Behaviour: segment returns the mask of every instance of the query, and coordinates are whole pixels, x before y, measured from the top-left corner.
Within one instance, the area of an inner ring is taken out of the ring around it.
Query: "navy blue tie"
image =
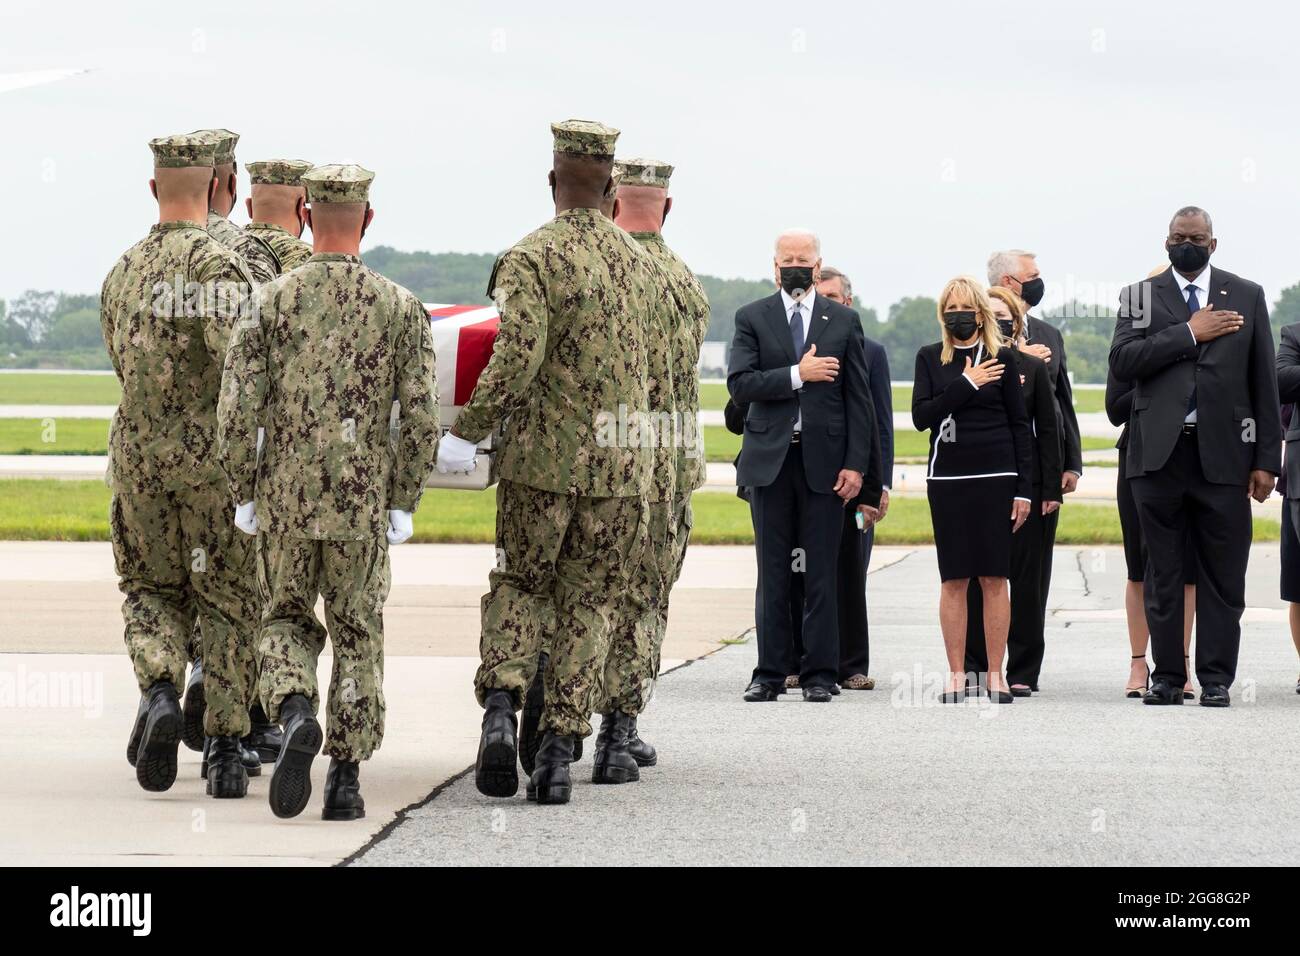
[[[1189,314],[1194,315],[1200,308],[1196,287],[1190,284],[1187,288],[1188,295],[1187,300]],[[1194,381],[1192,390],[1187,409],[1188,414],[1195,411],[1197,406],[1195,379],[1195,371],[1194,374]]]
[[[790,326],[796,361],[800,360],[803,354],[805,337],[802,316],[801,304],[796,303],[791,315]]]

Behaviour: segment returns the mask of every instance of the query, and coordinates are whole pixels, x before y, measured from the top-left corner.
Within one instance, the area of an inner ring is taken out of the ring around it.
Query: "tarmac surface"
[[[182,749],[180,779],[163,795],[141,792],[123,754],[138,695],[121,643],[120,604],[108,544],[0,543],[0,750],[7,758],[0,784],[0,864],[234,865],[628,863],[1290,863],[1300,851],[1300,767],[1294,755],[1300,700],[1293,691],[1298,666],[1277,592],[1277,545],[1254,548],[1240,670],[1232,709],[1150,708],[1122,697],[1129,655],[1122,614],[1123,557],[1117,548],[1058,548],[1042,694],[1007,707],[933,702],[944,664],[935,613],[939,582],[932,548],[878,548],[869,582],[873,692],[845,692],[827,707],[806,707],[792,694],[765,706],[740,701],[756,653],[752,642],[729,644],[752,625],[754,566],[752,548],[693,547],[673,604],[665,657],[668,667],[641,728],[662,756],[637,784],[599,788],[589,784],[590,756],[575,766],[575,800],[565,808],[536,805],[481,797],[466,774],[474,759],[481,713],[471,696],[478,637],[478,603],[494,553],[485,545],[408,545],[393,549],[394,587],[386,613],[388,733],[382,748],[361,772],[368,817],[353,823],[324,823],[318,813],[327,760],[315,762],[313,801],[298,819],[277,821],[266,806],[269,766],[241,802],[205,797],[196,754]]]
[[[662,676],[653,705],[641,721],[642,736],[658,746],[661,760],[634,784],[598,787],[590,782],[591,756],[574,765],[574,799],[566,806],[535,806],[523,796],[497,801],[478,794],[471,773],[452,780],[352,861],[359,865],[496,865],[971,864],[1242,865],[1293,864],[1300,853],[1300,763],[1294,755],[1300,700],[1294,691],[1297,663],[1276,589],[1276,548],[1256,547],[1238,680],[1231,709],[1147,707],[1122,695],[1129,659],[1121,608],[1123,559],[1116,549],[1058,549],[1042,693],[1008,706],[937,703],[944,662],[934,609],[939,579],[932,548],[907,552],[869,577],[873,692],[844,692],[827,706],[809,707],[795,693],[769,704],[744,704],[741,694],[755,660],[754,643],[734,644]]]

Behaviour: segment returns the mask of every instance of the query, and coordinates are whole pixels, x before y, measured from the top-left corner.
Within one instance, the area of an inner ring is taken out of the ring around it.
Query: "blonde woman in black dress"
[[[931,431],[927,485],[941,580],[940,621],[950,673],[942,701],[956,703],[966,695],[965,651],[968,583],[978,578],[983,596],[985,638],[989,672],[986,686],[991,702],[1013,703],[1003,670],[1010,614],[1008,587],[1012,536],[1028,518],[1032,494],[1031,441],[1015,349],[1003,345],[986,292],[976,280],[960,276],[946,285],[937,304],[942,340],[920,348],[916,359],[912,411],[915,428]]]

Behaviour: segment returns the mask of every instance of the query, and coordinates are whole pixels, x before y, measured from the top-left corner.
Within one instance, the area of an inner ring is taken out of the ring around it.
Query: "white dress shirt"
[[[1187,301],[1189,288],[1196,288],[1198,304],[1202,308],[1206,307],[1209,302],[1211,279],[1211,268],[1208,264],[1194,280],[1188,280],[1176,270],[1171,270],[1180,289],[1183,299]],[[1197,410],[1192,410],[1185,418],[1185,422],[1192,424],[1197,423]],[[1198,344],[1196,338],[1189,325],[1188,328],[1194,344]]]
[[[805,345],[811,329],[811,324],[816,293],[810,289],[798,302],[793,298],[782,288],[780,292],[785,310],[788,328],[793,324],[794,313],[797,308],[801,314]],[[790,367],[790,373],[792,388],[796,391],[800,390],[803,384],[797,363]],[[801,411],[797,416],[794,428],[795,432],[801,432]]]

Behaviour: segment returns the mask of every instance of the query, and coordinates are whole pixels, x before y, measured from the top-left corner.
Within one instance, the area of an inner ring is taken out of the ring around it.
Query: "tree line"
[[[10,302],[0,299],[0,368],[110,368],[99,327],[98,296],[29,290]],[[411,290],[425,302],[489,304],[487,285],[495,256],[487,254],[405,252],[381,245],[362,254],[367,265]],[[927,296],[910,296],[893,303],[882,321],[873,308],[858,308],[865,334],[886,347],[893,379],[911,379],[916,350],[937,338],[936,301]],[[1112,308],[1072,301],[1042,314],[1066,335],[1069,368],[1077,383],[1104,383],[1114,317]],[[742,305],[773,293],[772,280],[727,279],[701,274],[697,275],[712,306],[707,340],[729,342],[734,332],[734,314]],[[1300,287],[1300,283],[1284,289],[1270,311],[1276,339],[1280,327],[1300,321]]]

